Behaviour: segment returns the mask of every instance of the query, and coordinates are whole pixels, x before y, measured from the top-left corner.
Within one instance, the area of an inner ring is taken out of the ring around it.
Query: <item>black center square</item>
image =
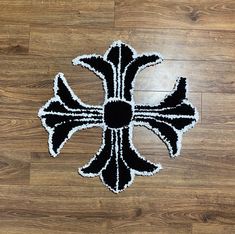
[[[121,128],[125,126],[128,126],[132,119],[133,115],[132,106],[130,103],[120,100],[111,100],[106,103],[104,107],[104,120],[106,125],[111,128]]]

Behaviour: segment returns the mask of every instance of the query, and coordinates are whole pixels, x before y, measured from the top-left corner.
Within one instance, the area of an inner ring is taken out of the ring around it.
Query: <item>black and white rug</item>
[[[147,160],[140,155],[132,142],[133,126],[143,126],[154,132],[166,145],[172,158],[180,154],[182,134],[194,126],[198,120],[198,112],[187,99],[187,83],[186,79],[181,77],[177,80],[173,91],[168,95],[159,103],[155,105],[142,105],[134,103],[133,94],[135,79],[138,73],[145,68],[162,62],[161,56],[157,53],[148,53],[138,55],[134,49],[128,45],[120,41],[115,41],[106,52],[103,56],[94,54],[79,56],[73,60],[73,65],[80,65],[88,69],[93,72],[102,80],[105,93],[105,99],[102,106],[94,106],[85,104],[77,97],[69,86],[63,74],[59,73],[55,78],[54,83],[54,96],[40,109],[38,114],[41,119],[43,125],[49,134],[49,151],[52,156],[56,157],[64,145],[76,131],[94,127],[101,127],[103,130],[103,141],[99,150],[96,154],[86,165],[79,169],[79,173],[85,177],[92,177],[99,176],[104,184],[114,193],[118,193],[124,190],[133,183],[135,175],[148,176],[155,174],[163,167],[159,164],[155,164]]]

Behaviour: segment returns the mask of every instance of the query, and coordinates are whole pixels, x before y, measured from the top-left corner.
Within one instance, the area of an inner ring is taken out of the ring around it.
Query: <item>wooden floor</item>
[[[230,234],[235,233],[235,0],[229,0],[69,0],[0,0],[0,198],[0,234],[50,234],[97,233],[157,233]],[[77,174],[77,169],[87,162],[98,149],[101,143],[101,129],[90,129],[76,133],[63,149],[59,158],[51,158],[48,153],[47,141],[48,137],[37,116],[38,109],[52,96],[53,78],[60,71],[64,73],[75,92],[85,102],[91,104],[101,104],[103,100],[103,92],[101,82],[96,76],[84,69],[71,66],[71,60],[79,55],[94,53],[103,54],[113,40],[119,39],[130,44],[140,53],[158,50],[166,60],[160,65],[149,68],[139,74],[136,81],[135,94],[136,102],[154,104],[172,89],[177,76],[188,77],[190,88],[189,98],[197,107],[200,113],[200,123],[193,129],[184,135],[181,156],[174,160],[169,158],[166,147],[154,134],[143,128],[135,128],[134,133],[134,143],[140,152],[148,159],[163,165],[164,169],[158,175],[150,177],[136,177],[134,184],[125,191],[117,195],[111,192],[96,178],[91,179],[83,178]]]

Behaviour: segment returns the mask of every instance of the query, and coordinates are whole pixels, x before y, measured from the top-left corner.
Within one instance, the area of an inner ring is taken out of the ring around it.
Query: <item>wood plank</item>
[[[57,231],[43,228],[38,225],[38,227],[34,227],[37,225],[34,225],[28,221],[22,222],[23,221],[14,222],[14,224],[10,221],[0,221],[1,226],[1,230],[3,233],[12,234],[32,233],[37,234],[64,234],[65,232],[63,231]],[[66,234],[74,234],[74,232],[68,232],[66,231]]]
[[[189,233],[192,222],[196,223],[223,224],[234,224],[234,219],[233,200],[234,196],[229,188],[225,188],[220,190],[212,189],[196,189],[189,187],[179,190],[178,188],[162,187],[146,187],[145,189],[131,188],[122,194],[116,195],[100,187],[89,187],[81,185],[82,186],[22,186],[18,187],[14,186],[1,186],[0,193],[1,206],[0,207],[0,221],[3,227],[8,227],[14,223],[19,223],[19,228],[40,228],[45,231],[53,230],[54,231],[81,232],[89,233],[94,229],[101,233],[108,232],[123,233],[127,230],[133,233],[138,233],[138,229],[142,232],[158,230],[164,233],[172,233],[173,229],[179,230],[179,233]],[[17,208],[16,204],[22,204]]]
[[[35,55],[55,57],[70,57],[72,59],[79,55],[89,53],[98,53],[104,54],[105,52],[113,41],[114,38],[126,41],[128,38],[128,33],[129,32],[103,28],[99,29],[96,28],[92,29],[72,27],[67,28],[61,27],[47,27],[49,28],[35,26],[31,28],[30,41],[30,54]]]
[[[32,0],[32,23],[44,24],[61,25],[71,26],[72,25],[90,27],[94,27],[101,26],[102,28],[107,27],[112,27],[114,23],[114,0],[101,0],[103,1],[95,0],[84,0],[68,1],[64,0],[50,1],[42,1]]]
[[[51,214],[57,212],[63,213],[68,211],[82,213],[86,210],[90,215],[94,210],[98,211],[103,209],[104,213],[110,209],[111,212],[121,215],[125,215],[124,208],[123,213],[121,211],[124,207],[131,212],[125,214],[128,216],[135,213],[136,209],[144,207],[148,210],[152,210],[157,214],[156,208],[162,211],[166,211],[170,209],[179,210],[179,211],[186,207],[184,204],[182,208],[179,204],[182,204],[184,199],[190,205],[188,209],[196,208],[197,207],[203,209],[203,205],[207,205],[206,209],[214,206],[216,197],[218,203],[217,207],[213,207],[216,209],[221,205],[225,206],[232,211],[234,194],[230,193],[233,192],[227,187],[222,190],[210,189],[206,188],[202,189],[196,188],[186,189],[183,191],[169,186],[161,187],[160,185],[158,190],[154,192],[154,187],[146,187],[146,191],[130,188],[126,192],[119,194],[110,193],[108,190],[103,190],[102,186],[92,187],[84,185],[79,186],[39,186],[35,185],[27,186],[10,186],[1,186],[0,193],[1,205],[1,209],[7,208],[11,209],[15,208],[15,203],[22,203],[21,209],[26,210],[31,207],[33,211],[44,212],[52,211]],[[166,217],[165,223],[183,223],[177,219],[180,217]],[[14,214],[1,212],[1,221],[3,217],[6,221],[11,215],[14,216]],[[98,191],[103,199],[103,203],[100,198],[96,196]],[[167,207],[166,205],[169,200],[173,202]],[[119,202],[126,206],[122,207],[118,206]],[[234,224],[234,220],[231,220],[230,224]],[[205,201],[204,196],[208,196]],[[171,196],[175,193],[175,197]],[[159,202],[155,201],[159,198]],[[150,207],[151,203],[154,207]],[[80,205],[80,209],[76,209]],[[231,211],[231,215],[235,214]],[[164,218],[159,215],[159,218]],[[204,220],[198,220],[199,222]]]
[[[97,99],[99,100],[102,90],[101,80],[95,76],[92,72],[78,66],[72,66],[71,63],[72,57],[62,58],[44,58],[46,57],[28,56],[23,58],[18,56],[0,56],[1,62],[0,64],[1,74],[0,80],[1,84],[1,89],[7,88],[14,88],[15,93],[16,88],[26,94],[32,92],[31,89],[38,90],[45,88],[52,91],[53,79],[58,72],[63,72],[69,83],[78,93],[87,92],[92,89],[97,93]],[[235,93],[235,87],[234,77],[235,69],[235,62],[207,61],[179,61],[165,60],[159,65],[147,68],[139,73],[136,79],[135,86],[135,90],[152,91],[171,91],[174,85],[176,78],[180,76],[188,78],[189,92],[218,92]],[[34,97],[26,97],[30,99],[34,101]],[[84,94],[83,98],[87,98]]]
[[[217,0],[208,0],[210,1],[196,0],[193,1],[185,0],[170,1],[166,0],[159,1],[155,0],[147,0],[143,1],[139,0],[133,0],[127,1],[121,0],[117,0],[115,6],[115,25],[118,27],[161,28],[173,28],[196,29],[212,29],[235,30],[235,20],[234,1],[226,0],[221,1]]]
[[[211,124],[211,125],[207,124],[205,125],[201,124],[197,124],[197,125],[183,136],[183,140],[182,144],[184,149],[207,150],[220,150],[225,149],[231,151],[235,150],[234,145],[235,141],[234,137],[235,130],[234,125],[215,125]],[[145,151],[151,150],[151,147],[156,148],[165,147],[165,144],[156,145],[156,138],[153,133],[142,127],[138,127],[134,129],[134,136],[136,136],[135,141],[137,145],[138,143],[138,148]],[[141,135],[145,135],[142,138]]]
[[[47,144],[48,136],[46,132],[42,127],[39,119],[33,119],[17,120],[3,119],[0,123],[0,129],[1,133],[0,140],[0,146],[2,150],[6,150],[10,147],[14,151],[24,151],[24,149],[33,149],[34,152],[47,152]],[[235,150],[235,142],[234,137],[235,130],[234,125],[203,125],[198,124],[196,127],[188,132],[183,139],[183,148],[190,149],[218,150],[225,149],[230,151]],[[100,128],[95,128],[76,132],[63,149],[62,153],[95,153],[100,145],[102,132]],[[156,144],[157,137],[153,133],[142,127],[136,127],[134,130],[134,134],[136,138],[136,142],[140,148],[141,148],[145,151],[165,148],[164,144]],[[13,149],[12,145],[16,146]],[[24,140],[22,143],[22,136]]]
[[[220,168],[224,168],[229,171],[228,178],[234,176],[232,169],[231,163],[234,162],[234,151],[224,150],[208,150],[182,149],[181,152],[181,156],[175,160],[169,158],[168,153],[166,148],[150,150],[145,150],[141,149],[140,145],[135,144],[139,151],[144,157],[153,162],[161,163],[164,169],[162,172],[165,175],[168,171],[173,170],[178,172],[176,168],[182,169],[189,178],[191,169],[191,167],[196,168],[196,166],[204,170],[208,170],[212,173],[214,173],[213,170],[220,170]],[[48,163],[55,164],[64,163],[70,167],[73,171],[73,175],[80,176],[76,172],[78,167],[80,167],[84,165],[93,157],[93,153],[66,153],[62,152],[58,157],[54,158],[50,156],[48,152],[31,152],[31,162],[36,163]],[[195,169],[191,176],[196,181],[197,174],[198,174],[198,180],[200,176],[204,180],[209,177],[206,174],[205,178],[198,173]],[[210,185],[213,186],[217,183],[210,180]],[[171,177],[175,179],[175,174]],[[172,180],[169,176],[169,181]],[[182,163],[185,166],[181,166]],[[231,184],[231,179],[229,183]],[[202,173],[203,175],[206,173]],[[204,181],[206,184],[208,183]]]
[[[166,186],[178,188],[188,187],[195,188],[214,188],[221,189],[225,186],[234,186],[234,180],[235,176],[234,167],[235,160],[232,157],[232,151],[227,151],[223,152],[214,150],[208,151],[199,150],[201,151],[184,149],[180,157],[176,159],[170,159],[166,150],[158,150],[156,151],[152,148],[146,152],[139,147],[137,147],[141,154],[145,156],[149,160],[156,163],[161,163],[163,167],[159,174],[151,177],[139,177],[137,176],[132,186],[137,190],[142,189],[145,187],[153,187],[158,186],[162,187]],[[82,178],[77,172],[77,168],[81,167],[87,163],[93,155],[83,154],[82,153],[75,155],[71,158],[67,155],[62,153],[58,158],[48,160],[50,158],[44,154],[43,163],[32,163],[31,168],[31,173],[30,182],[34,185],[49,185],[72,186],[76,185],[95,186],[99,186],[101,182],[98,178],[94,179]],[[218,170],[220,173],[218,176]]]
[[[68,28],[60,27],[31,27],[30,48],[30,53],[35,55],[55,57],[71,57],[71,59],[79,55],[89,53],[87,54],[94,53],[103,54],[114,40],[122,40],[130,44],[140,53],[152,51],[157,51],[161,53],[165,59],[190,60],[207,60],[230,61],[235,61],[235,31],[230,31],[226,32],[222,31],[193,30],[161,29],[126,29],[96,29],[78,28],[72,27]]]
[[[76,67],[70,65],[70,58],[62,59],[56,59],[53,62],[49,57],[48,59],[33,57],[22,59],[16,56],[11,58],[7,57],[3,59],[0,66],[2,73],[0,80],[2,85],[0,91],[0,106],[3,111],[0,114],[1,118],[12,118],[29,119],[37,119],[37,113],[39,108],[49,99],[53,96],[53,78],[56,73],[62,70],[68,79],[70,85],[78,96],[85,102],[89,104],[102,104],[104,95],[101,80],[97,78],[94,74],[84,69]],[[141,92],[135,95],[136,101],[140,102],[142,97],[142,102],[150,102],[148,99],[153,96],[153,92],[143,93],[145,92]],[[193,102],[200,110],[201,102],[200,94],[194,93],[190,93],[189,95]],[[136,80],[136,84],[137,90],[141,85],[140,84],[141,79],[146,80],[149,75],[155,72],[150,69],[149,72],[143,74],[143,76]],[[151,104],[157,104],[166,93],[162,92],[151,101]],[[169,79],[166,86],[165,90],[171,90],[175,82],[175,79]],[[148,85],[146,85],[147,90],[152,88]],[[161,84],[160,86],[159,90],[161,90]],[[156,83],[154,81],[150,83]]]
[[[53,91],[53,80],[51,80],[51,85],[48,85],[47,88],[42,88],[38,87],[33,89],[34,88],[12,88],[14,87],[0,89],[0,107],[3,111],[0,113],[0,117],[5,118],[12,118],[13,115],[15,119],[37,119],[37,113],[40,107],[45,104],[48,100],[54,96]],[[89,89],[89,83],[87,87],[86,82],[81,83],[77,82],[77,78],[69,79],[69,83],[72,88],[78,97],[84,102],[88,104],[99,105],[103,105],[104,97],[104,93],[101,81],[95,77],[94,80],[98,84],[90,87],[93,87]],[[169,92],[153,92],[135,91],[134,98],[136,99],[136,103],[142,103],[153,104],[157,105]],[[190,101],[201,111],[201,94],[192,92],[188,94]]]
[[[234,82],[235,62],[207,61],[174,61],[176,60],[168,61],[165,60],[160,64],[156,66],[147,68],[140,73],[137,77],[135,87],[136,90],[145,90],[168,91],[172,90],[176,77],[186,77],[188,81],[188,85],[189,91],[207,93],[235,93],[235,80]]]
[[[29,153],[33,148],[33,151],[38,152],[48,152],[48,135],[44,128],[41,125],[39,118],[33,120],[1,120],[0,127],[1,134],[0,139],[1,141],[0,146],[2,150],[7,150],[11,149],[14,152],[24,152],[27,150]],[[67,146],[67,153],[74,153],[77,148],[79,149],[79,152],[85,152],[89,151],[89,153],[95,153],[100,146],[102,133],[101,129],[93,128],[94,129],[89,129],[85,131],[81,131],[76,133],[70,141],[70,146]],[[12,147],[13,144],[16,147]]]
[[[94,230],[90,228],[85,227],[91,225],[88,223],[81,226],[83,227],[78,227],[78,225],[73,223],[70,224],[75,226],[75,231],[71,230],[71,232],[66,231],[62,229],[64,231],[55,231],[55,229],[51,230],[51,229],[52,228],[48,227],[41,228],[39,224],[33,225],[34,224],[29,224],[29,222],[23,222],[23,224],[19,222],[15,222],[13,227],[12,223],[12,221],[3,222],[0,221],[1,226],[1,230],[8,234],[20,234],[24,233],[45,234],[63,234],[86,233],[94,233]],[[127,233],[126,230],[128,230],[128,233],[134,233],[132,234],[144,232],[163,234],[170,234],[175,232],[173,231],[177,231],[178,234],[187,234],[191,232],[191,226],[189,225],[172,225],[164,226],[160,225],[157,227],[158,231],[156,231],[156,227],[148,226],[143,228],[143,224],[135,225],[127,224],[122,226],[124,227],[120,228],[114,228],[114,230],[109,228],[106,229],[96,228],[96,233],[110,233],[110,232],[119,234],[123,234]],[[20,227],[23,226],[24,224],[24,227]],[[32,227],[35,226],[37,227]]]
[[[28,153],[23,152],[21,153],[17,152],[5,151],[1,151],[0,156],[0,185],[22,185],[29,184],[30,172],[30,154]]]
[[[28,53],[29,47],[29,25],[25,24],[26,25],[7,25],[1,24],[0,27],[0,55],[23,55]]]
[[[215,93],[203,93],[202,96],[202,120],[204,124],[213,124],[211,123],[218,124],[229,124],[235,126],[235,94]]]
[[[155,29],[157,30],[149,29],[132,29],[132,36],[130,42],[133,47],[139,52],[154,51],[158,51],[163,55],[165,59],[190,60],[200,60],[204,61],[206,60],[229,61],[234,61],[234,54],[235,50],[234,47],[235,31],[222,31],[200,30],[186,30],[164,29]]]
[[[50,89],[18,89],[12,88],[1,90],[0,91],[1,96],[0,101],[0,108],[3,110],[0,114],[1,118],[8,119],[6,118],[12,119],[14,115],[14,119],[38,119],[37,114],[42,105],[44,105],[48,100],[54,96],[53,91],[53,85],[51,85]],[[103,101],[103,94],[101,89],[99,93],[94,93],[93,90],[85,90],[77,92],[77,93],[82,100],[88,104],[101,104]],[[43,102],[39,100],[43,98],[41,97],[45,98]]]
[[[20,24],[25,23],[29,24],[30,12],[31,14],[32,1],[30,0],[10,0],[12,1],[5,0],[1,0],[0,5],[0,22],[3,24]]]
[[[49,25],[54,25],[69,26],[73,25],[77,26],[94,27],[100,26],[105,27],[112,27],[114,23],[114,0],[75,0],[77,1],[56,0],[52,1],[48,0],[44,1],[30,0],[17,0],[9,1],[5,0],[0,2],[0,21],[6,24],[15,24],[24,23],[46,25],[45,29]]]
[[[38,93],[42,92],[40,96],[46,97],[45,92],[41,88],[34,91],[35,96],[31,94],[23,93],[21,98],[20,95],[10,95],[6,98],[2,97],[1,108],[3,110],[0,114],[1,118],[0,123],[0,136],[2,143],[2,147],[6,149],[13,144],[17,144],[17,150],[33,149],[37,152],[41,152],[42,147],[47,153],[47,141],[48,135],[41,125],[39,118],[37,116],[38,109],[47,99],[43,103],[40,101],[41,97],[37,97]],[[73,149],[81,148],[81,152],[89,152],[95,153],[98,148],[99,148],[101,140],[101,129],[90,129],[88,130],[79,132],[73,136],[71,147],[68,153],[73,152]],[[166,93],[158,93],[156,96],[154,92],[148,92],[136,91],[136,101],[146,98],[146,103],[155,104],[159,102]],[[190,99],[200,110],[201,104],[200,94],[194,93],[190,93]],[[97,101],[97,95],[93,95],[89,100]],[[47,95],[49,99],[52,95],[51,93]],[[25,142],[20,142],[23,136]],[[100,97],[100,102],[104,98]]]
[[[192,234],[206,234],[204,233],[211,234],[217,233],[224,234],[231,234],[235,233],[235,225],[226,225],[208,224],[193,224]]]

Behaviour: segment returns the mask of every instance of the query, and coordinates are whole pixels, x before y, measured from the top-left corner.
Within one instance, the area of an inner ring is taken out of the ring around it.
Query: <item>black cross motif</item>
[[[56,76],[54,84],[54,97],[47,102],[39,111],[39,115],[43,125],[49,133],[49,150],[51,155],[55,157],[59,154],[61,149],[74,132],[84,129],[94,127],[103,127],[103,142],[99,150],[89,163],[79,169],[79,173],[83,176],[88,177],[100,176],[103,183],[112,191],[116,193],[122,191],[132,183],[135,175],[149,176],[154,174],[161,169],[161,165],[153,163],[143,158],[137,151],[132,142],[132,131],[134,126],[144,126],[157,134],[166,145],[172,158],[180,154],[182,134],[194,126],[198,119],[198,114],[196,110],[187,99],[187,84],[185,78],[179,78],[172,92],[168,95],[158,105],[135,105],[133,97],[133,91],[135,78],[138,73],[146,67],[160,63],[162,59],[158,53],[144,54],[138,55],[132,47],[120,41],[116,41],[110,47],[103,56],[94,54],[79,56],[73,60],[73,65],[80,65],[95,73],[103,82],[105,93],[105,98],[103,106],[93,106],[84,104],[74,93],[68,84],[62,72]]]

